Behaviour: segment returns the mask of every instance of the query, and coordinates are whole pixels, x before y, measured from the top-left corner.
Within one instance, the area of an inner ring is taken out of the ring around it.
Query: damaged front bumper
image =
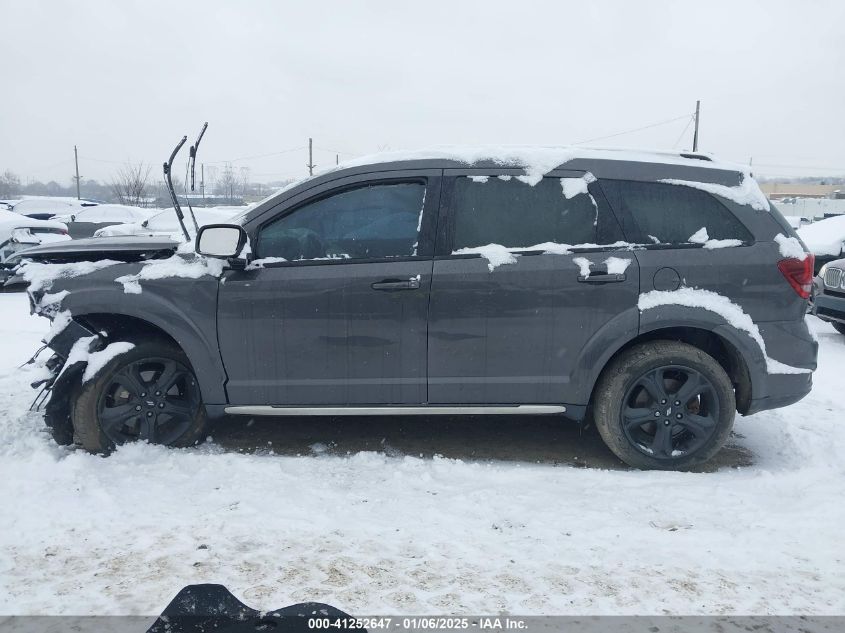
[[[50,371],[48,376],[30,384],[34,388],[44,387],[49,390],[54,387],[57,379],[64,371],[72,350],[78,341],[84,338],[91,338],[87,352],[97,351],[102,347],[103,339],[101,335],[76,321],[71,319],[67,326],[65,327],[48,341],[44,341],[46,347],[50,348],[54,353],[44,365]]]

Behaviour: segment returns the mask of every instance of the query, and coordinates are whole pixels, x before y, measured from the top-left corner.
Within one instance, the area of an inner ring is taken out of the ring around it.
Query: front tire
[[[92,378],[78,390],[71,404],[71,418],[76,442],[90,452],[107,454],[117,445],[139,440],[176,447],[184,447],[196,444],[204,437],[207,419],[198,384],[188,359],[182,351],[165,341],[148,340],[137,344],[130,350],[113,358]]]
[[[594,413],[597,429],[608,447],[626,464],[643,469],[681,470],[704,463],[719,451],[731,432],[736,410],[735,394],[729,377],[716,360],[701,350],[688,344],[671,341],[653,341],[634,346],[614,359],[602,374],[594,395]]]
[[[840,334],[845,335],[845,323],[833,322],[831,322],[831,324]]]

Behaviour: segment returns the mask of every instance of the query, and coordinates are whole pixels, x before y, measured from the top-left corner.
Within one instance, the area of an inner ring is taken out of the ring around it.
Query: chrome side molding
[[[560,414],[566,412],[566,407],[558,405],[475,406],[342,406],[303,407],[260,405],[246,405],[242,406],[228,406],[224,408],[225,414],[236,415],[267,416],[316,416],[391,415],[446,415],[455,414],[490,415],[517,415]]]

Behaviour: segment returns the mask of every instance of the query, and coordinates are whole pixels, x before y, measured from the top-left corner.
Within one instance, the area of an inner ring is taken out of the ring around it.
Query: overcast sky
[[[161,163],[183,133],[193,140],[203,121],[210,121],[199,160],[207,164],[228,160],[250,169],[254,180],[267,181],[306,175],[306,139],[313,136],[317,168],[333,165],[336,151],[344,158],[385,149],[419,148],[434,144],[573,144],[596,138],[595,145],[691,148],[692,126],[685,130],[698,98],[702,101],[700,149],[734,161],[754,160],[756,174],[845,175],[845,2],[804,0],[743,2],[537,1],[356,2],[74,1],[0,0],[0,170],[11,169],[24,178],[69,182],[73,167],[73,144],[79,145],[81,176],[107,180],[124,160],[151,162],[157,180]],[[607,139],[601,137],[673,119],[671,123]]]

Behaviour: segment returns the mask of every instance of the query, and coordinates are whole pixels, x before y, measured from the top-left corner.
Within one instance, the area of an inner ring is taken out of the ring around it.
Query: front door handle
[[[622,282],[626,280],[626,276],[624,273],[620,274],[611,274],[604,270],[597,270],[586,276],[580,274],[577,278],[577,281],[583,283],[607,283]]]
[[[379,282],[372,283],[371,286],[374,290],[386,291],[409,290],[420,289],[420,277],[413,277],[405,280],[393,279],[386,279]]]

